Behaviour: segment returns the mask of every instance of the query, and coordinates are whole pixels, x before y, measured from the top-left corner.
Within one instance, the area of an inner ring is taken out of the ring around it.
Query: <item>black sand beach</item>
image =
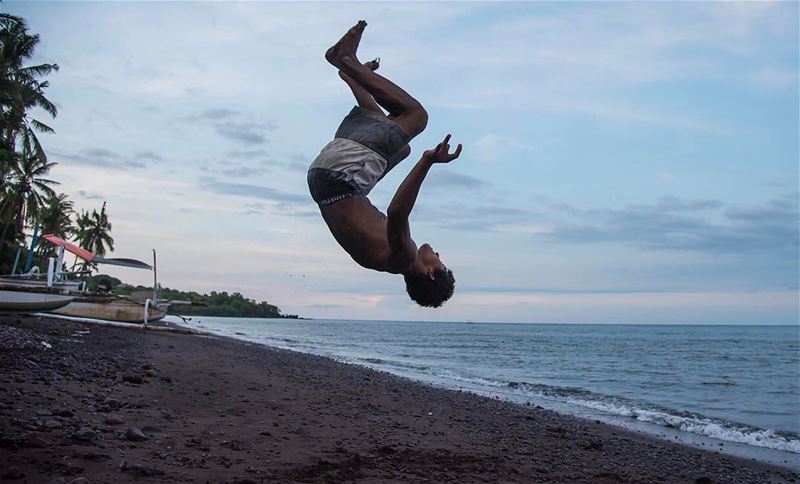
[[[800,478],[794,471],[684,447],[593,422],[459,392],[433,388],[393,376],[323,358],[223,339],[108,327],[34,316],[0,315],[0,479],[4,482],[114,482],[136,480],[163,482],[661,482],[712,483],[797,482]]]

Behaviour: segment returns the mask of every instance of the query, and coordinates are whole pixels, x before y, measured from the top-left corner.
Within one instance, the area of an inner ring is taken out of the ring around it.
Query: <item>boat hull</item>
[[[101,297],[79,297],[69,304],[52,312],[65,316],[96,319],[121,322],[140,323],[144,321],[145,304],[133,300],[118,298],[111,296],[107,298]],[[156,307],[148,307],[148,322],[158,321],[166,316],[166,312]]]
[[[0,290],[0,311],[27,312],[44,312],[56,310],[64,307],[68,305],[74,300],[73,296],[57,294],[4,290]]]

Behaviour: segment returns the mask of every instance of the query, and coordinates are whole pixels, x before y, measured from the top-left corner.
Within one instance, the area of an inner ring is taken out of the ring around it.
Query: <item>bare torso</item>
[[[387,217],[372,204],[366,197],[356,195],[322,208],[321,213],[333,236],[346,252],[360,265],[369,269],[396,274],[402,273],[408,269],[413,261],[413,257],[408,257],[393,255],[389,245],[387,230]]]

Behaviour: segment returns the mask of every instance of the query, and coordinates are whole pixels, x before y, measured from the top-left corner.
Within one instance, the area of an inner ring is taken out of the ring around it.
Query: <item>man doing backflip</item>
[[[410,153],[409,141],[425,129],[429,117],[421,104],[401,88],[375,72],[378,67],[378,59],[362,64],[355,56],[366,22],[362,20],[350,29],[325,55],[326,59],[339,70],[339,75],[350,87],[358,104],[343,120],[332,141],[327,144],[310,166],[307,179],[312,197],[319,206],[322,216],[334,237],[358,264],[369,269],[403,275],[409,296],[422,306],[437,307],[452,296],[455,282],[451,271],[446,268],[430,245],[424,244],[418,248],[411,236],[408,220],[423,181],[433,164],[450,162],[459,157],[462,147],[459,143],[454,153],[449,153],[449,134],[434,149],[426,150],[398,188],[385,215],[369,202],[367,196],[375,184]]]

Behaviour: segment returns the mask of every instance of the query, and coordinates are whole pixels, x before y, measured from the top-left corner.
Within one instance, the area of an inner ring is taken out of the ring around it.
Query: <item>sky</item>
[[[56,62],[61,69],[49,77],[48,97],[58,105],[58,117],[45,120],[57,133],[40,137],[50,159],[59,163],[51,174],[80,209],[98,209],[106,201],[117,256],[148,260],[157,249],[159,282],[168,287],[202,292],[227,290],[278,305],[283,312],[312,318],[565,323],[798,324],[800,307],[799,124],[798,2],[504,3],[2,2],[0,10],[22,16],[42,39],[33,62]],[[420,100],[431,116],[426,131],[412,141],[413,154],[378,184],[369,199],[384,211],[395,190],[421,153],[448,133],[465,149],[452,164],[435,166],[424,183],[410,222],[414,240],[431,244],[456,277],[456,294],[439,310],[419,308],[407,297],[402,277],[360,268],[333,240],[308,192],[305,172],[355,101],[322,54],[347,28],[363,17],[368,23],[358,54],[362,60],[381,57],[380,72]],[[147,284],[153,275],[131,269],[109,269],[109,273],[128,282]]]

